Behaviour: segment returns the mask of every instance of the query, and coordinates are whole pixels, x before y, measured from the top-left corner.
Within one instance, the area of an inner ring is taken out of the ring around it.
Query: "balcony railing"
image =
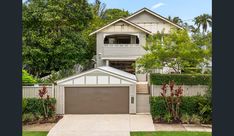
[[[140,44],[104,44],[105,47],[139,47]]]

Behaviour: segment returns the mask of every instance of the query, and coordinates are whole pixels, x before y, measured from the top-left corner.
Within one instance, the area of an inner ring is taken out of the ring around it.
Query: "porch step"
[[[149,94],[149,91],[148,82],[137,82],[136,87],[136,93],[143,94]]]

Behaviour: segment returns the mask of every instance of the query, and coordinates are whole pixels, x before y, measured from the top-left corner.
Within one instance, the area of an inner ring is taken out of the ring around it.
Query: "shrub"
[[[26,113],[22,115],[22,121],[25,122],[29,122],[37,120],[36,119],[34,115],[35,114],[30,113]]]
[[[182,98],[180,110],[181,114],[186,114],[186,113],[191,116],[194,114],[198,114],[199,112],[198,106],[200,105],[198,105],[199,101],[204,97],[202,96],[186,96],[182,97]]]
[[[23,114],[25,110],[27,105],[27,100],[23,99],[22,102],[22,112]]]
[[[211,75],[209,74],[151,74],[150,76],[150,80],[151,84],[156,85],[161,85],[165,83],[169,83],[168,82],[173,80],[175,82],[179,85],[183,85],[181,84],[188,85],[208,85],[211,79]]]
[[[24,113],[32,113],[34,115],[44,115],[43,102],[42,103],[41,99],[37,98],[24,98],[23,101],[27,101],[27,105],[25,109]],[[55,105],[56,101],[55,98],[50,98],[46,100],[46,103],[50,105]],[[55,114],[55,109],[53,108],[49,108],[48,116],[51,117]]]
[[[198,106],[199,114],[202,118],[202,123],[210,123],[212,120],[211,116],[212,114],[212,104],[208,97],[204,97],[204,99],[202,99],[202,100],[198,102]]]
[[[201,122],[201,117],[200,117],[197,115],[193,114],[191,117],[190,122],[196,124],[200,124]]]
[[[170,113],[166,113],[163,117],[163,120],[167,122],[167,123],[171,123],[172,122],[172,118],[173,118]]]
[[[25,70],[22,70],[22,83],[25,84],[31,84],[36,83],[36,79],[32,76]]]
[[[209,122],[213,119],[211,119],[211,114],[206,111],[206,112],[203,113],[205,114],[201,114],[202,109],[206,106],[199,104],[200,103],[211,105],[211,103],[209,104],[208,102],[210,101],[204,96],[183,96],[182,99],[180,107],[180,117],[184,114],[189,114],[187,115],[191,116],[194,114],[202,117],[201,121],[205,123],[205,122]],[[151,96],[150,98],[151,114],[154,119],[157,116],[164,117],[164,115],[168,113],[166,108],[165,103],[163,99],[163,97],[159,96]]]
[[[167,112],[165,103],[162,97],[150,97],[150,106],[151,114],[153,118],[157,116],[163,117]]]
[[[179,110],[181,102],[181,98],[183,91],[182,86],[179,86],[178,89],[174,89],[175,83],[172,81],[170,81],[169,84],[163,84],[161,95],[164,99],[164,101],[166,104],[167,111],[170,113],[173,118],[173,120],[179,120]],[[168,85],[169,87],[170,95],[168,96],[166,95],[168,90]]]
[[[190,122],[190,116],[186,113],[187,114],[182,114],[181,118],[181,122],[184,123],[185,123],[189,124]]]

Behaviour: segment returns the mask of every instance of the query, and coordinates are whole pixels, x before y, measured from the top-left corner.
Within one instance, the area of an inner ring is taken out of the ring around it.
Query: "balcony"
[[[140,46],[140,44],[104,44],[104,47],[136,47]]]

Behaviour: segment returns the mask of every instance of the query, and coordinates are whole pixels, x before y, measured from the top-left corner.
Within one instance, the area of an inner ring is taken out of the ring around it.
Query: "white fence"
[[[23,86],[22,89],[22,94],[23,98],[39,98],[39,90],[42,89],[43,86]],[[54,86],[44,86],[46,87],[48,92],[47,93],[49,96],[53,98],[54,96]]]
[[[208,86],[206,85],[183,85],[182,87],[184,91],[183,94],[183,96],[190,96],[203,95],[205,94],[208,88]],[[162,88],[161,90],[162,85],[151,85],[152,96],[161,96]],[[175,90],[177,87],[179,86],[175,86]]]

